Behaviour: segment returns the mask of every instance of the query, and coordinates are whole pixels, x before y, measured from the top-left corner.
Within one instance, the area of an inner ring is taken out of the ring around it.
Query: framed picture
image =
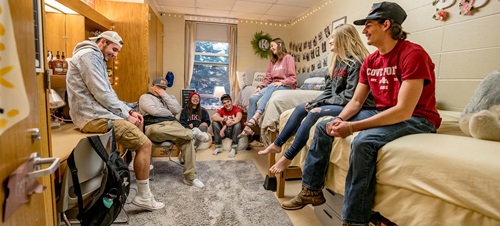
[[[329,38],[330,34],[330,26],[326,26],[325,30],[324,28],[325,37],[328,38]]]
[[[332,22],[332,30],[336,28],[338,26],[346,23],[346,16],[343,17]]]

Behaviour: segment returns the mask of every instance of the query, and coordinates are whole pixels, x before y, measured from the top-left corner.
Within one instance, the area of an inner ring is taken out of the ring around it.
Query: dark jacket
[[[190,129],[189,124],[193,124],[194,127],[199,127],[200,123],[206,122],[209,127],[211,123],[209,114],[208,114],[207,110],[202,107],[199,107],[195,109],[194,108],[191,115],[188,115],[187,110],[183,109],[180,116],[180,121],[183,126]],[[202,114],[201,113],[202,118],[200,120],[199,116],[199,112],[201,108]]]
[[[326,76],[325,79],[326,87],[324,92],[320,94],[317,98],[309,102],[310,106],[309,109],[325,105],[336,105],[345,106],[352,98],[355,90],[358,83],[359,75],[362,62],[357,61],[353,56],[347,56],[352,60],[347,63],[342,61],[337,61],[336,65],[333,71],[332,75]],[[363,108],[375,108],[375,103],[371,94],[371,92],[364,103]]]

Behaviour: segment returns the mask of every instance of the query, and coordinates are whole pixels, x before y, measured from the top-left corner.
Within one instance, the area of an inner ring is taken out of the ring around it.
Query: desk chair
[[[98,192],[103,178],[105,167],[105,163],[93,149],[87,137],[81,139],[73,151],[75,164],[78,169],[78,175],[83,201],[91,197],[97,192]],[[65,224],[69,226],[71,224],[66,215],[66,211],[70,210],[78,212],[78,208],[74,209],[78,204],[78,199],[74,191],[74,189],[71,171],[68,167],[64,173],[62,181],[60,196],[56,204],[56,209],[58,213],[61,213],[61,216]],[[113,130],[111,130],[106,133],[98,136],[104,147],[108,149],[110,147],[109,143]],[[125,222],[115,222],[118,223],[124,223],[128,222],[128,214]],[[75,219],[72,223],[79,223],[79,221]]]

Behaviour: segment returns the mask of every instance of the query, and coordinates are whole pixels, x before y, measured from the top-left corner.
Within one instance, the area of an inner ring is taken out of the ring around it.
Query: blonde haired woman
[[[315,99],[309,102],[305,102],[297,106],[288,120],[284,128],[274,142],[264,150],[259,152],[259,154],[277,153],[281,152],[281,147],[292,135],[296,135],[291,147],[287,151],[270,170],[273,173],[277,173],[282,172],[305,145],[309,137],[310,128],[315,124],[318,119],[324,116],[337,116],[352,97],[357,86],[361,65],[365,57],[369,54],[354,26],[348,24],[344,24],[337,27],[333,30],[332,37],[329,41],[333,55],[330,67],[330,76],[326,76],[326,87],[324,92]],[[364,104],[364,108],[373,108],[375,105],[372,97],[370,96]]]

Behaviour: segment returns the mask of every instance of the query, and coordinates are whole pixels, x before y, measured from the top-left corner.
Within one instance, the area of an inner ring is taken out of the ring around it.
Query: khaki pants
[[[125,148],[133,151],[137,150],[145,144],[148,138],[146,136],[138,127],[131,123],[126,120],[111,120],[112,125],[114,129],[115,138],[117,143],[121,145]],[[91,121],[84,126],[81,131],[85,133],[105,133],[109,130],[108,125],[109,119],[101,118],[103,119],[96,119]]]
[[[192,180],[196,178],[195,159],[195,151],[192,130],[186,128],[176,121],[166,121],[158,123],[152,125],[146,126],[146,133],[145,133],[150,140],[156,143],[159,143],[165,141],[170,141],[181,147],[180,148],[185,161],[184,168],[184,177],[188,180]]]

